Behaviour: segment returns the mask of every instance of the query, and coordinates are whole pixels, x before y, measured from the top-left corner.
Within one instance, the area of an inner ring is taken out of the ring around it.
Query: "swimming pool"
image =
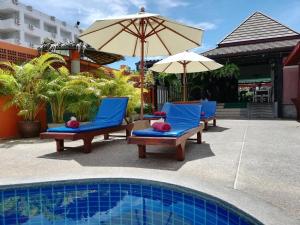
[[[220,200],[199,192],[178,186],[157,182],[151,181],[128,179],[100,179],[102,180],[56,182],[52,183],[34,184],[24,186],[2,187],[0,190],[0,224],[8,225],[15,224],[29,224],[33,225],[41,224],[46,225],[54,224],[58,225],[62,224],[67,225],[71,224],[108,225],[114,224],[119,225],[197,225],[262,225],[260,222],[234,207]]]

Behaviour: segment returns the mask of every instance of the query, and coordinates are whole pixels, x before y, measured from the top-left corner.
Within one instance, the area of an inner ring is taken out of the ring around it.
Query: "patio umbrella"
[[[215,70],[221,68],[223,65],[220,64],[211,59],[208,58],[193,52],[189,52],[185,51],[186,52],[179,53],[168,57],[154,64],[150,69],[150,70],[158,72],[173,73],[182,73],[183,75],[183,97],[185,102],[187,97],[186,88],[186,82],[187,84],[186,75],[187,73],[202,72]]]
[[[157,14],[146,13],[143,7],[138,14],[123,16],[123,17],[103,19],[95,22],[86,30],[81,34],[79,38],[96,49],[101,51],[130,56],[140,56],[141,58],[140,62],[141,98],[141,119],[143,116],[143,99],[144,77],[144,56],[159,56],[175,54],[182,51],[200,46],[202,38],[203,31],[200,29],[188,26],[165,18]]]

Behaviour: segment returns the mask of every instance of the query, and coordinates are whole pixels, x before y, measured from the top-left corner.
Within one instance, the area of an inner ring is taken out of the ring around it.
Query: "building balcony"
[[[0,30],[11,31],[19,30],[20,29],[19,25],[20,27],[20,22],[18,18],[10,18],[8,19],[0,20]]]
[[[10,0],[2,0],[1,2],[0,9],[15,9],[19,3],[18,1]]]

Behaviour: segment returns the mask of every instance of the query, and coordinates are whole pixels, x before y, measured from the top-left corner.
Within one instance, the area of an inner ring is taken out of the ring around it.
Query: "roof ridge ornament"
[[[142,6],[140,9],[139,15],[140,14],[146,13],[145,12],[145,7]]]

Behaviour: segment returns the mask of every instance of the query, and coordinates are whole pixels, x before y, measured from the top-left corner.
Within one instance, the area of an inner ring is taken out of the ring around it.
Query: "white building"
[[[28,47],[36,47],[43,42],[44,38],[49,38],[57,42],[75,41],[76,38],[79,33],[79,29],[74,26],[76,24],[69,25],[65,22],[57,19],[53,16],[51,16],[34,9],[32,6],[22,4],[17,0],[0,0],[0,40],[8,41],[15,44],[22,45]]]

